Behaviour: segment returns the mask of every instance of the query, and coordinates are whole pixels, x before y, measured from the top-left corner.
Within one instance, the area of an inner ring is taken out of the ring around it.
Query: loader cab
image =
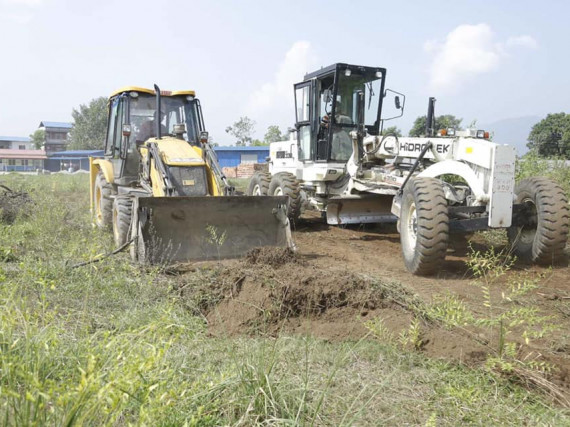
[[[350,132],[362,126],[370,135],[378,135],[380,131],[380,122],[386,70],[382,68],[368,67],[338,63],[306,75],[304,81],[295,85],[295,103],[298,144],[298,159],[303,162],[325,162],[346,163],[352,154],[353,148]]]
[[[130,87],[119,90],[112,95],[109,101],[108,123],[105,150],[105,157],[111,161],[116,184],[123,185],[128,185],[138,179],[140,160],[140,156],[137,146],[143,144],[150,138],[156,137],[157,121],[160,122],[161,137],[181,137],[192,145],[200,145],[200,133],[204,128],[200,104],[193,91],[160,92],[162,100],[160,115],[157,111],[155,91],[149,89]],[[184,125],[181,129],[180,124]]]

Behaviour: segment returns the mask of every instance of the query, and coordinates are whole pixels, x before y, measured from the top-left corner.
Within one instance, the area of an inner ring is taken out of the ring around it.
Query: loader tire
[[[93,196],[94,198],[94,222],[97,227],[106,229],[111,227],[112,223],[112,218],[113,202],[111,197],[112,195],[112,185],[106,181],[101,171],[96,176]]]
[[[301,187],[299,181],[290,173],[283,172],[272,176],[268,191],[268,195],[273,196],[289,196],[289,201],[288,216],[290,221],[293,223],[298,220],[301,214],[302,201],[301,192]]]
[[[127,197],[118,197],[114,199],[113,208],[113,214],[112,218],[113,222],[113,234],[116,247],[120,247],[128,241],[131,226],[132,210],[132,199]]]
[[[136,224],[132,224],[133,242],[131,245],[130,250],[131,260],[136,263],[144,265],[148,263],[148,251],[146,245],[142,236],[142,228],[140,222]]]
[[[266,196],[268,193],[271,180],[271,174],[267,172],[256,171],[250,180],[246,195],[251,196]]]
[[[508,230],[508,237],[516,256],[524,261],[540,264],[552,264],[563,258],[569,230],[569,216],[568,201],[562,188],[551,180],[544,178],[529,178],[521,181],[516,185],[515,190],[516,197],[515,202],[525,204],[528,212],[525,213],[526,225],[513,225]]]
[[[405,265],[408,271],[415,275],[431,275],[439,270],[445,258],[448,245],[449,233],[448,205],[444,195],[443,188],[440,181],[434,178],[414,178],[408,182],[403,192],[401,209],[400,226],[400,237],[403,257]]]

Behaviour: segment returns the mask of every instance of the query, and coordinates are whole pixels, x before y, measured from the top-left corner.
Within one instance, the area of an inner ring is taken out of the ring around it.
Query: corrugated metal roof
[[[47,158],[45,150],[26,150],[4,149],[0,149],[0,158],[5,159],[45,159]]]
[[[20,142],[29,142],[32,140],[28,137],[24,137],[4,136],[0,136],[0,141]]]
[[[216,152],[220,151],[269,151],[269,146],[241,146],[237,147],[233,146],[218,146],[213,148]]]
[[[70,129],[73,127],[72,123],[64,122],[59,122],[41,121],[39,127],[46,127],[65,128]]]

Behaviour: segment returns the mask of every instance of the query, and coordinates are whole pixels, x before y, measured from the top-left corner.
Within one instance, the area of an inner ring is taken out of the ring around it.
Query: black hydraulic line
[[[88,261],[83,262],[75,264],[69,267],[73,269],[80,267],[99,262],[113,255],[115,255],[125,250],[130,244],[134,242],[134,239],[131,239],[125,243],[121,246],[113,251],[102,255]]]
[[[417,168],[420,162],[423,158],[427,152],[432,146],[432,142],[428,141],[423,148],[420,154],[413,165],[408,174],[402,185],[398,191],[398,195],[402,194],[405,186]]]

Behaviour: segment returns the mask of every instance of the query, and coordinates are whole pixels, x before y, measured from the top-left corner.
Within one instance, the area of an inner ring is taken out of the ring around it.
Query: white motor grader
[[[515,255],[528,261],[545,264],[554,262],[563,256],[568,233],[569,211],[566,196],[558,185],[545,178],[524,179],[515,186],[515,169],[516,153],[514,147],[490,141],[488,132],[478,130],[435,129],[434,99],[430,97],[425,137],[415,138],[381,134],[382,116],[383,100],[391,93],[399,116],[403,115],[405,96],[384,88],[386,69],[338,63],[306,75],[304,81],[295,85],[296,124],[294,138],[270,144],[269,172],[258,172],[251,178],[248,195],[286,195],[290,197],[289,216],[295,222],[305,209],[321,211],[329,224],[343,224],[397,222],[405,266],[411,273],[421,275],[433,274],[439,270],[446,255],[450,233],[466,233],[489,228],[506,228]]]

